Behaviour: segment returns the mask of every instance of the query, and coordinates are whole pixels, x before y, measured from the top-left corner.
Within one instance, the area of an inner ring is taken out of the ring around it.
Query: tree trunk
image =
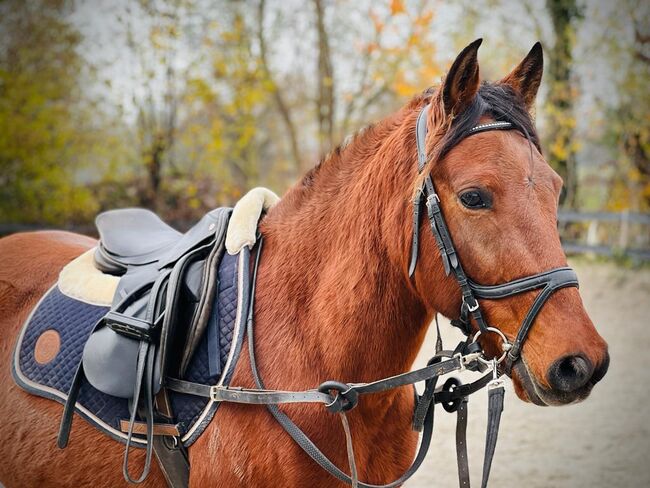
[[[574,142],[575,123],[574,102],[576,91],[572,78],[572,54],[575,36],[575,28],[573,24],[580,16],[579,9],[576,4],[576,0],[547,0],[547,4],[555,34],[555,42],[551,52],[548,71],[549,83],[549,91],[547,103],[551,108],[548,112],[548,122],[546,134],[546,146],[550,164],[555,168],[564,180],[564,191],[560,200],[561,206],[571,208],[575,206],[578,186],[576,156],[576,146]]]
[[[330,151],[333,146],[334,140],[334,82],[329,41],[329,37],[325,27],[325,14],[322,0],[314,0],[316,15],[316,22],[318,38],[318,84],[317,113],[319,133],[319,153],[321,159]]]
[[[258,39],[260,51],[260,59],[265,75],[272,85],[273,95],[276,104],[288,133],[291,153],[297,173],[300,174],[306,169],[302,167],[302,159],[298,142],[297,131],[292,118],[290,109],[285,99],[280,87],[275,81],[269,67],[267,59],[267,53],[263,27],[265,10],[265,0],[260,0],[258,7]]]

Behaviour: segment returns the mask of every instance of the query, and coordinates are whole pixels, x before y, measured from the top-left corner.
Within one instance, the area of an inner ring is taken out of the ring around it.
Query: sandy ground
[[[519,401],[508,382],[498,445],[489,486],[508,487],[650,487],[650,420],[648,416],[650,401],[649,369],[650,327],[650,270],[627,270],[613,265],[574,261],[572,265],[579,275],[582,295],[587,309],[601,334],[609,344],[611,362],[608,374],[595,388],[589,398],[581,404],[561,407],[539,407]],[[419,471],[406,487],[458,487],[455,451],[455,416],[437,407],[434,438],[427,459]],[[483,391],[470,398],[468,437],[470,467],[474,486],[479,486],[485,437],[487,396]],[[431,330],[416,366],[423,366],[434,347],[434,335]],[[444,324],[443,332],[446,347],[456,342],[457,334]],[[469,378],[477,378],[471,372]]]

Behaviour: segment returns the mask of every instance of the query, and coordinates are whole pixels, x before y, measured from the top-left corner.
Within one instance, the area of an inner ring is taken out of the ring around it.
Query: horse
[[[435,182],[440,203],[460,258],[471,279],[484,284],[502,283],[567,264],[557,229],[556,216],[562,181],[542,156],[531,113],[542,78],[543,56],[539,42],[507,76],[493,83],[480,80],[477,54],[480,40],[468,45],[456,58],[440,85],[417,95],[395,113],[356,134],[348,144],[334,150],[293,186],[259,223],[265,249],[258,270],[255,315],[257,366],[269,389],[304,390],[331,378],[364,383],[410,370],[435,314],[456,319],[463,300],[457,283],[445,270],[436,241],[425,218],[419,223],[419,263],[410,277],[409,262],[412,239],[413,199],[427,174]],[[53,231],[17,234],[0,239],[0,325],[2,332],[0,385],[3,444],[0,459],[0,481],[6,486],[122,486],[119,468],[123,447],[75,417],[74,434],[66,451],[55,448],[61,406],[19,390],[10,376],[11,344],[24,320],[66,263],[97,244],[94,239],[66,232]],[[223,404],[201,437],[190,448],[190,486],[346,486],[320,469],[287,435],[262,405]],[[539,405],[561,405],[583,400],[606,372],[609,361],[607,345],[590,320],[575,286],[558,290],[544,304],[509,374],[519,399]],[[359,478],[369,483],[387,483],[399,477],[412,461],[418,438],[410,424],[415,401],[412,388],[406,387],[366,396],[348,414]],[[293,404],[280,407],[335,464],[346,470],[345,438],[337,418],[315,404]],[[533,290],[499,300],[480,299],[486,322],[497,327],[511,342],[536,295]],[[422,174],[418,173],[415,126],[418,115],[427,104],[426,124],[429,129],[425,144],[430,155]],[[520,130],[493,130],[462,137],[462,128],[506,118]],[[231,385],[254,388],[248,356],[241,355]],[[479,341],[488,358],[501,354],[498,334],[483,334]],[[165,486],[161,472],[155,465],[143,486]],[[132,455],[140,463],[144,454],[139,450]]]

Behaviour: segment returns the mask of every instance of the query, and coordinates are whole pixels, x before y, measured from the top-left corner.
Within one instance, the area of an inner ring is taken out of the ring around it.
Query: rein
[[[199,384],[172,378],[166,378],[164,387],[174,391],[209,398],[213,401],[265,405],[281,426],[304,451],[308,455],[327,472],[338,479],[355,487],[370,488],[392,488],[403,484],[417,471],[425,458],[432,438],[435,403],[442,403],[446,411],[458,411],[457,430],[457,450],[466,449],[467,396],[486,386],[490,388],[491,407],[485,446],[493,446],[486,450],[486,463],[491,463],[503,404],[504,389],[494,364],[492,371],[473,383],[461,385],[459,380],[452,378],[445,383],[441,389],[434,389],[439,377],[456,371],[471,370],[476,371],[485,370],[486,366],[479,361],[482,357],[478,344],[461,342],[455,351],[438,351],[426,367],[368,383],[344,383],[336,381],[326,381],[316,389],[297,391],[267,390],[260,376],[255,357],[254,326],[254,298],[257,273],[263,242],[261,237],[258,241],[251,288],[251,298],[246,330],[251,367],[256,389]],[[413,385],[425,381],[425,390],[422,396],[415,395],[417,400],[412,423],[413,430],[423,431],[419,449],[411,465],[403,475],[391,483],[380,485],[369,484],[359,481],[356,475],[357,470],[346,413],[356,407],[361,395],[387,391],[403,386]],[[339,413],[344,428],[351,477],[337,467],[277,405],[288,403],[322,403],[330,413]],[[463,458],[459,457],[459,478],[461,485],[469,487],[469,472],[466,453]],[[482,486],[486,486],[490,468],[484,466],[484,477]]]
[[[265,405],[278,422],[307,455],[332,476],[355,487],[372,488],[391,488],[402,484],[414,474],[423,462],[431,442],[435,404],[440,403],[447,412],[457,412],[456,446],[460,487],[470,487],[466,437],[468,396],[483,388],[488,387],[488,419],[481,487],[486,488],[496,446],[505,390],[500,374],[510,372],[513,364],[520,356],[522,346],[540,310],[554,292],[565,287],[578,286],[577,276],[572,269],[565,267],[554,269],[497,285],[480,285],[468,278],[462,267],[444,218],[431,176],[427,175],[414,201],[412,242],[409,277],[415,272],[418,257],[420,217],[422,202],[426,202],[429,224],[436,241],[446,274],[453,274],[463,295],[459,318],[451,322],[468,337],[452,351],[444,351],[438,339],[435,353],[426,367],[368,383],[345,383],[327,380],[317,388],[303,391],[266,390],[255,361],[254,324],[253,312],[257,273],[263,242],[262,237],[258,241],[250,293],[247,333],[250,362],[256,388],[251,389],[200,384],[172,378],[165,378],[165,387],[178,392],[205,397],[215,401]],[[424,381],[425,387],[422,395],[417,394],[411,428],[422,433],[419,449],[411,465],[401,477],[386,485],[373,485],[359,481],[349,426],[346,414],[356,406],[361,395],[386,391]],[[350,475],[339,469],[277,405],[288,403],[322,403],[330,413],[339,414],[345,433]],[[537,289],[541,289],[522,322],[515,339],[511,342],[500,329],[488,325],[483,316],[478,299],[496,300]],[[420,111],[416,126],[416,139],[418,155],[418,172],[422,172],[428,159],[425,142],[427,133],[428,104]],[[503,352],[499,358],[486,359],[477,338],[490,332],[500,335]],[[465,370],[484,372],[489,369],[488,373],[472,383],[462,385],[457,378],[450,378],[440,387],[436,387],[440,376]],[[497,122],[479,125],[469,130],[464,137],[485,131],[516,129],[511,122]],[[471,318],[479,329],[472,335]]]

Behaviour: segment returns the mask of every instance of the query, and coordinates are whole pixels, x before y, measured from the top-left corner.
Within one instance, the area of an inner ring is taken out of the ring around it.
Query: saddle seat
[[[104,212],[97,217],[96,226],[100,236],[100,242],[95,255],[95,266],[107,274],[123,275],[129,267],[149,265],[158,262],[160,270],[214,232],[220,219],[215,211],[209,212],[184,235],[164,222],[154,213],[148,210],[139,208],[129,208]]]
[[[164,252],[181,238],[182,234],[164,222],[154,213],[148,210],[139,208],[129,208],[125,209],[107,211],[97,216],[96,225],[100,238],[100,245],[97,249],[95,260],[97,268],[104,272],[112,274],[123,274],[128,265],[144,265],[157,261]]]

